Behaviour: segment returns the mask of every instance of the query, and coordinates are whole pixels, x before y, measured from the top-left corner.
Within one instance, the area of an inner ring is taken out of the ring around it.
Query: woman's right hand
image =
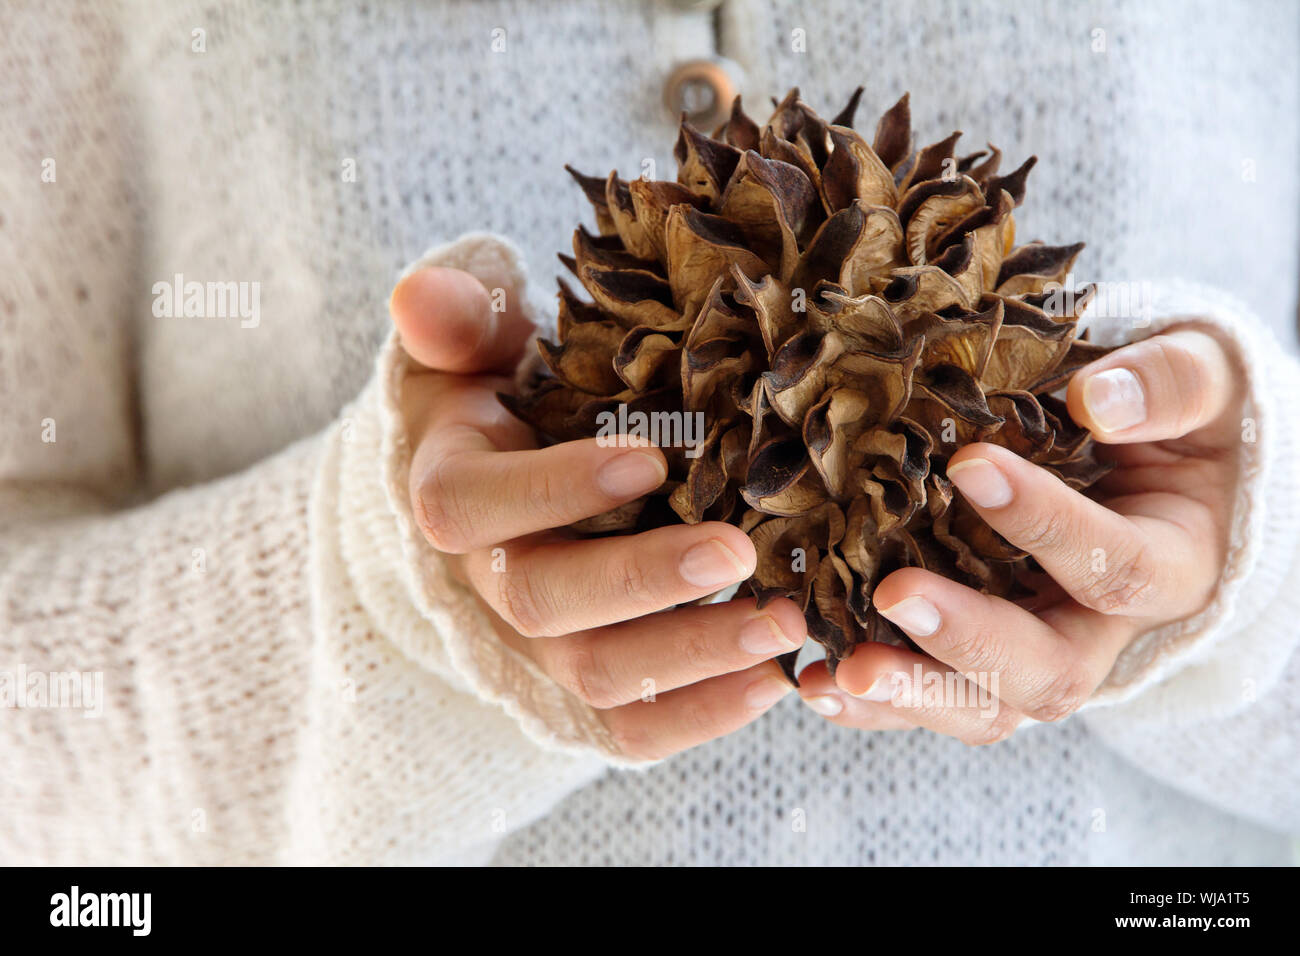
[[[807,634],[803,615],[794,603],[780,598],[758,612],[752,599],[664,610],[703,597],[750,577],[757,559],[752,544],[740,529],[718,522],[663,527],[634,535],[578,540],[555,530],[635,499],[659,486],[667,472],[663,454],[654,447],[601,447],[594,438],[537,449],[532,431],[499,405],[495,392],[513,390],[512,373],[533,330],[511,295],[498,313],[484,285],[465,271],[427,267],[404,278],[392,293],[391,312],[405,350],[418,366],[405,379],[401,401],[413,454],[410,481],[412,509],[430,545],[446,555],[455,575],[476,594],[505,643],[531,658],[552,679],[595,709],[626,757],[656,760],[733,731],[756,719],[792,689],[773,658],[802,646]]]

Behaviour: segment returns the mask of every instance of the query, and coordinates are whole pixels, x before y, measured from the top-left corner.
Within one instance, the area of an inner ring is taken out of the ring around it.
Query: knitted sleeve
[[[575,710],[530,665],[503,652],[434,556],[413,538],[400,467],[406,456],[394,402],[402,364],[391,341],[370,384],[332,426],[239,474],[125,509],[111,506],[57,456],[76,456],[86,422],[96,423],[117,400],[107,392],[74,387],[109,361],[93,335],[61,350],[58,321],[19,321],[19,340],[0,345],[5,368],[21,353],[46,374],[0,375],[0,404],[22,412],[6,420],[7,447],[25,449],[27,461],[5,460],[0,480],[0,744],[6,767],[0,783],[0,861],[7,863],[415,863],[484,861],[505,833],[530,822],[603,769],[593,715]],[[40,423],[25,411],[42,407],[58,427],[45,465],[38,467]],[[484,242],[444,248],[445,261],[476,265],[456,251],[468,248],[491,259]]]
[[[1130,318],[1092,316],[1093,339],[1111,345],[1153,335],[1180,322],[1195,321],[1216,325],[1238,346],[1246,372],[1240,472],[1224,574],[1210,604],[1197,616],[1144,634],[1126,650],[1082,717],[1117,750],[1171,783],[1239,812],[1251,805],[1258,820],[1300,830],[1295,792],[1300,792],[1300,738],[1296,719],[1297,645],[1300,615],[1300,511],[1294,497],[1300,486],[1300,435],[1290,409],[1300,406],[1300,380],[1295,361],[1283,353],[1266,328],[1244,306],[1214,291],[1176,281],[1154,284],[1140,328]],[[500,701],[533,736],[551,746],[604,748],[587,709],[499,646],[474,605],[444,600],[428,603],[425,614],[446,624],[443,631],[477,694]],[[486,277],[519,268],[509,245],[490,236],[468,237],[450,262]],[[412,569],[425,568],[424,584],[438,595],[456,594],[457,586],[436,577],[440,562],[430,562],[401,493],[392,500]],[[399,441],[385,456],[391,486],[405,487],[405,457]],[[448,261],[448,250],[434,250],[429,261]],[[1263,748],[1284,760],[1256,760]],[[393,379],[401,379],[401,362],[390,365]]]
[[[472,595],[452,578],[442,557],[427,544],[411,511],[408,488],[411,456],[400,411],[400,393],[410,363],[393,335],[379,358],[376,428],[364,458],[369,464],[378,463],[386,496],[383,509],[373,515],[347,516],[344,529],[354,537],[343,544],[369,548],[382,546],[392,552],[382,561],[355,560],[358,586],[387,633],[394,634],[410,656],[438,670],[464,690],[501,706],[533,740],[550,749],[585,755],[596,754],[609,763],[624,763],[595,711],[547,677],[528,660],[499,642],[489,619]],[[489,289],[503,289],[532,312],[523,259],[515,247],[502,237],[475,232],[428,251],[406,271],[436,265],[462,269],[476,276]],[[341,489],[346,503],[365,491],[345,485]],[[357,485],[373,485],[375,472],[358,475]],[[397,578],[388,573],[394,566],[402,570]]]
[[[1300,832],[1300,671],[1300,501],[1300,427],[1294,410],[1300,406],[1300,368],[1249,309],[1221,293],[1184,282],[1160,283],[1152,299],[1151,322],[1137,337],[1151,335],[1178,322],[1195,321],[1214,325],[1238,345],[1247,376],[1242,426],[1241,465],[1224,574],[1211,602],[1200,614],[1141,636],[1122,655],[1083,717],[1093,730],[1138,767],[1204,799],[1277,828]],[[1135,337],[1116,320],[1102,319],[1093,325],[1099,341],[1114,343]]]

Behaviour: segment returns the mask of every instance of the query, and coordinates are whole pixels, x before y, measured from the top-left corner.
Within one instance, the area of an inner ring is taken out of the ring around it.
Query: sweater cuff
[[[1282,671],[1300,632],[1294,625],[1300,612],[1296,542],[1300,529],[1296,492],[1300,485],[1300,442],[1294,417],[1288,413],[1300,400],[1295,365],[1261,322],[1244,304],[1216,290],[1177,280],[1155,284],[1149,324],[1135,330],[1131,320],[1102,318],[1090,323],[1093,341],[1113,346],[1150,337],[1178,324],[1194,323],[1213,327],[1236,346],[1245,375],[1240,470],[1229,530],[1229,546],[1222,578],[1208,606],[1197,615],[1140,635],[1120,656],[1088,707],[1133,702],[1123,709],[1127,718],[1147,711],[1165,721],[1193,721],[1236,712],[1267,692]]]
[[[589,757],[595,755],[613,764],[627,764],[597,713],[546,676],[533,662],[500,642],[486,613],[471,592],[454,579],[444,557],[427,543],[413,514],[408,491],[411,456],[400,405],[401,390],[411,364],[394,332],[381,349],[372,386],[361,399],[355,420],[343,419],[353,434],[342,445],[341,498],[349,513],[340,516],[346,558],[360,598],[383,634],[415,663],[436,672],[454,687],[502,707],[532,740],[544,748]],[[429,250],[405,272],[431,266],[458,268],[473,274],[489,288],[504,288],[508,295],[517,295],[531,319],[523,260],[510,242],[479,232]]]

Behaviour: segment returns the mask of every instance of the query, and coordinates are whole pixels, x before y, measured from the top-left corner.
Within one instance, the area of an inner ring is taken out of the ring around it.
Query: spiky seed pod
[[[870,145],[851,127],[861,89],[829,124],[791,92],[761,128],[735,101],[729,120],[710,138],[683,122],[675,149],[677,182],[591,178],[569,169],[594,207],[599,234],[576,230],[572,256],[560,257],[591,297],[588,303],[560,280],[558,341],[538,343],[548,370],[506,405],[552,441],[596,436],[605,411],[703,413],[703,448],[668,447],[669,480],[651,495],[574,527],[588,535],[635,531],[674,522],[727,521],[749,534],[760,558],[749,585],[761,602],[785,595],[804,608],[811,635],[826,647],[831,668],[863,640],[906,641],[870,604],[876,582],[900,566],[920,566],[999,596],[1021,595],[1033,561],[994,532],[953,489],[944,474],[949,455],[973,440],[999,443],[1083,489],[1105,473],[1088,433],[1075,425],[1055,393],[1075,370],[1105,352],[1076,336],[1076,319],[1094,290],[1057,291],[1083,246],[1014,245],[1014,219],[1034,157],[1004,176],[996,147],[957,159],[957,134],[913,152],[907,95],[882,116]]]

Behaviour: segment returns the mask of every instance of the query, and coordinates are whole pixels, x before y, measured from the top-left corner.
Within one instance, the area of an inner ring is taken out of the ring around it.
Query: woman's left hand
[[[881,643],[861,644],[831,679],[824,663],[813,664],[800,674],[800,693],[811,708],[838,725],[866,729],[926,728],[975,745],[1007,739],[1025,719],[1056,721],[1076,711],[1104,680],[1121,652],[1141,633],[1197,613],[1207,605],[1223,572],[1243,439],[1243,373],[1229,349],[1206,328],[1189,324],[1116,351],[1079,371],[1068,385],[1068,408],[1075,421],[1093,432],[1117,467],[1095,486],[1098,500],[1089,499],[1041,468],[1000,447],[980,442],[953,454],[946,474],[995,531],[1036,558],[1060,589],[1030,607],[986,595],[919,568],[900,569],[880,582],[873,599],[879,612],[907,633],[925,654]]]

